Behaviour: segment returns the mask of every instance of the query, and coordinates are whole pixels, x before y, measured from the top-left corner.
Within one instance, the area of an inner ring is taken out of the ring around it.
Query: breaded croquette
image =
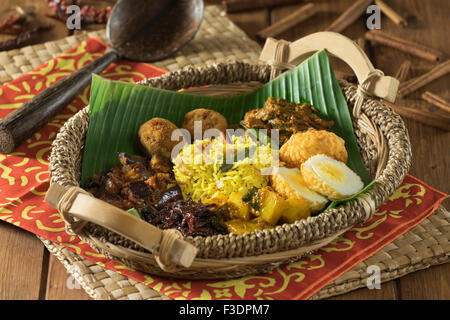
[[[218,112],[212,110],[201,108],[190,111],[184,117],[181,127],[188,130],[191,136],[192,140],[194,140],[194,121],[201,121],[201,135],[200,139],[203,139],[203,135],[206,130],[211,129],[216,129],[224,133],[227,128],[228,124],[226,118]]]
[[[311,157],[318,154],[326,155],[336,160],[346,163],[348,155],[345,146],[345,141],[334,133],[324,130],[309,129],[309,130],[302,132],[298,132],[292,135],[289,139],[280,149],[279,156],[281,161],[285,162],[288,166],[293,167],[300,168],[302,164]]]
[[[178,140],[174,141],[171,139],[173,131],[177,130],[179,128],[177,126],[168,120],[161,118],[153,118],[141,125],[138,132],[138,136],[141,146],[146,153],[150,155],[161,155],[165,157],[170,159],[172,150],[179,142]]]

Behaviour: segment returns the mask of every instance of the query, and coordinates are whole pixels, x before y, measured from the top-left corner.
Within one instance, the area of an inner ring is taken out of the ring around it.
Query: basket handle
[[[69,233],[79,233],[83,227],[88,221],[106,228],[138,244],[144,248],[152,252],[157,262],[164,271],[177,266],[173,264],[182,266],[187,268],[191,266],[198,250],[196,247],[183,240],[180,232],[173,229],[162,230],[114,206],[94,197],[84,190],[78,187],[64,187],[56,183],[51,183],[46,195],[45,201],[58,210],[66,223],[66,228]]]
[[[270,64],[278,75],[283,71],[287,69],[293,68],[308,57],[318,51],[324,49],[329,53],[339,58],[348,64],[352,69],[357,77],[361,89],[364,93],[384,99],[390,102],[394,102],[398,91],[399,81],[392,77],[386,76],[379,70],[375,69],[364,51],[352,40],[338,33],[332,32],[317,32],[304,37],[293,42],[289,42],[284,40],[277,40],[273,38],[268,38],[262,51],[259,59]]]

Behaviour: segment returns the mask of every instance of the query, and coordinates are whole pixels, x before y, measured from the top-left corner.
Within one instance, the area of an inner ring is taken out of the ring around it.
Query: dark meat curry
[[[153,155],[150,159],[145,157],[123,153],[116,153],[120,163],[113,166],[110,170],[96,174],[85,183],[85,189],[96,197],[124,210],[135,209],[142,219],[162,229],[174,228],[179,230],[184,236],[208,236],[216,234],[225,234],[226,230],[219,221],[220,217],[209,206],[194,202],[190,199],[184,200],[180,188],[176,184],[172,169],[173,165],[169,159],[159,155]]]
[[[281,98],[275,99],[271,96],[264,104],[263,108],[255,109],[246,113],[243,122],[243,124],[250,128],[259,129],[267,129],[270,136],[270,129],[279,129],[279,140],[280,146],[289,139],[291,135],[299,131],[304,131],[310,128],[314,128],[320,130],[328,130],[334,125],[334,121],[329,121],[322,119],[316,114],[317,110],[312,106],[306,103],[298,103],[290,102]]]
[[[168,185],[176,183],[172,170],[172,165],[169,159],[164,158],[161,156],[154,156],[150,159],[144,157],[122,153],[117,153],[117,157],[121,163],[115,165],[108,171],[95,174],[92,178],[87,181],[85,185],[86,190],[90,192],[96,197],[125,210],[144,206],[146,204],[157,202],[161,197],[163,192],[167,189]]]

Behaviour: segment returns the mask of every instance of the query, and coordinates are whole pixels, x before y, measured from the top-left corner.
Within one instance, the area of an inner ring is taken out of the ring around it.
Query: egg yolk
[[[293,181],[297,180],[302,181],[302,177],[301,174],[298,173],[294,171],[295,172],[283,172],[283,175],[285,178],[290,180]]]
[[[348,179],[348,177],[344,171],[335,164],[329,161],[323,161],[313,164],[312,168],[316,174],[324,180],[332,183],[338,185],[342,185],[346,183]]]
[[[310,192],[305,185],[303,178],[301,174],[301,173],[293,171],[294,172],[284,172],[283,174],[285,181],[289,184],[295,189],[310,193]]]

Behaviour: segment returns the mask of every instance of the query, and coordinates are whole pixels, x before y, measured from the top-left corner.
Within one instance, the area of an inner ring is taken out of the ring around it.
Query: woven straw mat
[[[160,68],[170,71],[175,71],[189,65],[198,66],[215,63],[237,60],[249,63],[256,63],[259,59],[260,46],[255,42],[249,39],[245,33],[230,21],[218,7],[209,5],[205,10],[204,18],[201,27],[194,40],[169,59],[151,63]],[[106,42],[104,30],[64,38],[59,40],[39,44],[5,52],[0,52],[0,84],[19,77],[24,73],[31,71],[43,64],[91,37],[96,37]]]
[[[321,299],[345,293],[366,286],[367,276],[367,266],[376,264],[380,267],[383,283],[415,271],[435,265],[449,262],[450,246],[450,213],[441,206],[435,213],[419,225],[391,243],[374,255],[347,272],[315,294],[311,299]],[[248,38],[246,34],[230,21],[217,6],[207,6],[205,12],[204,20],[199,32],[193,41],[173,56],[165,60],[153,63],[156,66],[169,71],[175,71],[189,65],[198,66],[235,60],[251,63],[257,63],[261,49],[258,44]],[[51,241],[38,237],[52,254],[54,254],[81,285],[88,295],[94,299],[171,299],[166,296],[142,284],[113,271],[104,268]],[[0,84],[10,81],[40,66],[48,61],[91,37],[96,37],[106,41],[104,30],[68,37],[58,40],[0,53]]]

